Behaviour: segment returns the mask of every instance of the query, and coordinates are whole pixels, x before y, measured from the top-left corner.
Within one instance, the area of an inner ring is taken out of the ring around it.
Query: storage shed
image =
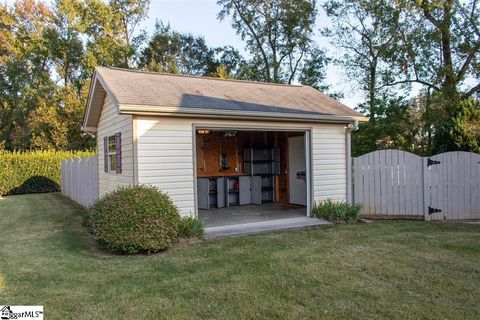
[[[350,199],[350,133],[363,118],[360,114],[309,86],[289,85],[133,71],[124,69],[99,67],[94,70],[82,130],[96,135],[99,164],[99,191],[100,197],[120,186],[142,184],[154,185],[170,195],[182,214],[202,217],[211,222],[217,217],[228,215],[232,218],[255,214],[268,216],[297,214],[309,215],[314,202],[328,199],[343,201]]]

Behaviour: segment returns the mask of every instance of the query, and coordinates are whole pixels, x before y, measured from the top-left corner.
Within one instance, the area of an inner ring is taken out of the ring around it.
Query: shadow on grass
[[[21,185],[11,189],[5,195],[22,194],[39,193],[56,192],[60,191],[60,187],[58,183],[47,177],[43,176],[32,176],[23,182]]]

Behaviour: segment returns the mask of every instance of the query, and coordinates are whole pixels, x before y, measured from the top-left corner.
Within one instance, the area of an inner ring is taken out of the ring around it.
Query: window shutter
[[[116,172],[117,174],[121,174],[122,172],[122,154],[121,149],[122,151],[121,144],[121,133],[119,132],[115,134],[115,143],[116,151],[115,149],[116,159]]]
[[[108,164],[109,160],[108,153],[108,137],[104,137],[104,172],[108,173]]]

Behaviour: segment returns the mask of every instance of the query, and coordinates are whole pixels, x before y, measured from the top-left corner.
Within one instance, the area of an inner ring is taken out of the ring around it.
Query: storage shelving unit
[[[225,177],[225,184],[226,200],[226,204],[227,208],[228,206],[239,205],[240,192],[239,183],[239,177]]]
[[[224,178],[222,177],[218,178],[214,177],[212,178],[198,178],[197,181],[198,203],[198,209],[220,208],[225,206],[225,191]]]
[[[280,150],[277,148],[246,148],[244,151],[244,163],[245,173],[249,174],[252,178],[251,188],[252,194],[252,203],[257,204],[275,202],[275,175],[280,174]]]
[[[227,206],[243,205],[251,203],[251,197],[250,176],[226,176],[224,177],[199,177],[197,180],[198,208],[200,209],[221,208]]]

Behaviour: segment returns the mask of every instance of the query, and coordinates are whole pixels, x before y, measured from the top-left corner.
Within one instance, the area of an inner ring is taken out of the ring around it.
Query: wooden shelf
[[[267,164],[276,162],[273,160],[254,160],[252,161],[244,160],[244,163],[262,164]]]
[[[211,175],[197,174],[197,178],[224,178],[222,177],[229,178],[233,178],[243,176],[250,176],[247,174],[242,174],[244,173],[237,174],[239,173],[234,174],[224,173],[226,174]]]

